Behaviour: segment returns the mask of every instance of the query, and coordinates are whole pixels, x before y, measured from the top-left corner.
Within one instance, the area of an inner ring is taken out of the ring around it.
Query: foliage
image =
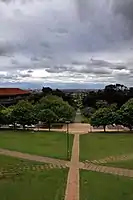
[[[38,123],[39,121],[40,120],[48,124],[51,124],[52,122],[59,121],[65,122],[66,120],[73,121],[75,117],[75,109],[72,107],[60,97],[59,97],[52,95],[48,95],[48,96],[41,98],[39,102],[37,104],[33,105],[28,101],[27,100],[23,100],[19,101],[16,105],[8,107],[9,108],[1,108],[0,113],[0,118],[1,124],[14,124],[14,129],[15,127],[15,123],[18,123],[25,127],[25,125],[29,125]]]
[[[64,122],[68,120],[71,121],[73,121],[75,116],[75,109],[68,104],[67,102],[63,101],[63,99],[59,97],[52,95],[50,95],[45,97],[40,100],[39,104],[36,105],[36,109],[39,111],[40,110],[46,109],[50,109],[51,111],[55,113],[56,117],[57,115],[58,117],[59,122],[62,118],[62,122]]]
[[[45,110],[41,110],[38,115],[38,117],[39,121],[40,121],[44,122],[48,124],[49,130],[50,132],[51,123],[56,122],[58,119],[58,117],[52,110],[48,109],[43,109]]]
[[[81,123],[88,123],[89,121],[89,119],[84,117],[81,121]]]
[[[49,87],[43,87],[42,89],[42,93],[36,94],[34,98],[36,98],[36,96],[40,96],[38,98],[39,101],[42,97],[45,97],[51,95],[61,97],[63,100],[64,101],[68,102],[68,104],[75,108],[77,107],[76,102],[75,102],[73,97],[70,93],[66,93],[58,89],[54,90],[53,90]]]
[[[12,114],[12,112],[14,108],[14,106],[10,106],[10,107],[3,109],[2,112],[4,117],[4,121],[3,124],[14,124],[15,122],[16,116],[15,118]]]
[[[98,126],[103,126],[105,132],[106,130],[106,126],[109,125],[113,125],[115,120],[114,117],[115,119],[115,112],[110,108],[101,108],[99,109],[94,113],[90,119],[90,124],[93,126],[100,127]]]
[[[96,107],[97,109],[102,108],[108,107],[108,105],[107,101],[103,100],[99,100],[97,101],[96,102]]]
[[[27,123],[27,125],[30,125],[35,123],[35,119],[34,115],[33,108],[32,104],[27,101],[21,100],[23,101],[18,102],[18,104],[16,104],[16,107],[15,105],[11,113],[11,118],[14,119],[15,122],[20,124],[23,125],[23,129]]]
[[[105,90],[91,91],[83,98],[83,106],[86,107],[90,107],[97,108],[97,105],[96,105],[98,101],[106,101],[109,105],[112,104],[116,103],[119,109],[126,101],[127,101],[131,98],[133,98],[133,88],[129,88],[129,90],[126,86],[119,84],[115,84],[117,85],[108,85],[103,89]]]
[[[91,107],[87,107],[83,109],[81,110],[83,111],[81,111],[84,116],[88,118],[89,118],[93,115],[91,114],[94,114],[95,110],[96,112],[95,108]]]
[[[43,93],[47,95],[47,94],[52,93],[52,89],[49,87],[43,87],[42,90]]]
[[[119,118],[120,124],[125,125],[123,126],[130,128],[128,129],[132,130],[133,124],[133,99],[131,99],[127,102],[121,107],[119,113],[118,111],[119,115]]]
[[[5,122],[5,118],[4,114],[2,110],[0,110],[0,125],[3,125]]]

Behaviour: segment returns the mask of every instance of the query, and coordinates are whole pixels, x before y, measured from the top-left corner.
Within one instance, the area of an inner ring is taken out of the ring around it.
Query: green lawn
[[[133,169],[133,160],[125,160],[127,161],[122,161],[112,162],[104,164],[105,166],[109,166],[121,168],[129,169]]]
[[[39,165],[43,165],[43,163],[39,162],[30,161],[30,162],[27,160],[20,159],[16,158],[3,155],[0,155],[0,171],[2,171],[2,169],[8,170],[12,170],[11,171],[16,168],[27,166]]]
[[[80,174],[80,185],[81,189],[80,194],[81,195],[80,198],[82,200],[133,200],[133,179],[124,177],[120,177],[106,174],[94,172],[81,171]]]
[[[4,148],[6,149],[19,151],[21,152],[34,154],[51,157],[63,159],[66,159],[66,136],[64,133],[58,132],[35,132],[35,133],[24,131],[26,132],[20,131],[0,131],[0,148]],[[69,135],[70,141],[70,149],[72,149],[73,137],[73,135]]]
[[[133,134],[129,134],[127,133],[123,134],[105,133],[91,133],[93,134],[81,135],[80,138],[80,159],[83,160],[92,160],[104,158],[108,156],[114,156],[126,154],[131,153],[133,153]]]
[[[34,164],[35,166],[35,162],[26,161],[5,156],[0,156],[0,172],[4,167],[9,174],[3,177],[0,174],[0,200],[52,200],[63,200],[65,191],[67,176],[67,170],[65,169],[51,169],[38,172],[39,171],[34,171],[30,170],[24,171],[22,169],[21,174],[19,170],[18,169],[19,174],[17,175],[12,175],[11,170],[11,165],[13,169],[21,163],[21,168],[25,163],[29,166]],[[17,169],[14,171],[17,172]]]

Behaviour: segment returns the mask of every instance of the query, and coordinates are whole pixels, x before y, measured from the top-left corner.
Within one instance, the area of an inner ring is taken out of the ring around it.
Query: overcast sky
[[[56,88],[100,88],[107,84],[114,83],[121,83],[129,86],[133,86],[133,0],[49,0],[0,0],[0,86],[5,87],[40,88],[43,86],[50,86]]]

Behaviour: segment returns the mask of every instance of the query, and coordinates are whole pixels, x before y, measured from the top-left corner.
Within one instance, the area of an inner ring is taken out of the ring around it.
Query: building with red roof
[[[31,92],[27,90],[23,90],[18,88],[0,88],[0,104],[6,106],[11,105],[16,103],[20,100],[24,99],[31,94]]]

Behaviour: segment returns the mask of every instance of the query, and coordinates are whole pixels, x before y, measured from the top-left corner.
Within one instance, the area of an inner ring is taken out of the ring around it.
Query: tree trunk
[[[104,128],[104,132],[106,132],[106,125],[104,125],[103,128]]]
[[[13,124],[13,128],[15,131],[16,127],[15,123],[13,123]]]
[[[130,131],[132,131],[132,126],[129,126]]]
[[[23,126],[23,130],[25,130],[25,123]]]
[[[51,130],[51,125],[52,124],[48,123],[49,133]]]

